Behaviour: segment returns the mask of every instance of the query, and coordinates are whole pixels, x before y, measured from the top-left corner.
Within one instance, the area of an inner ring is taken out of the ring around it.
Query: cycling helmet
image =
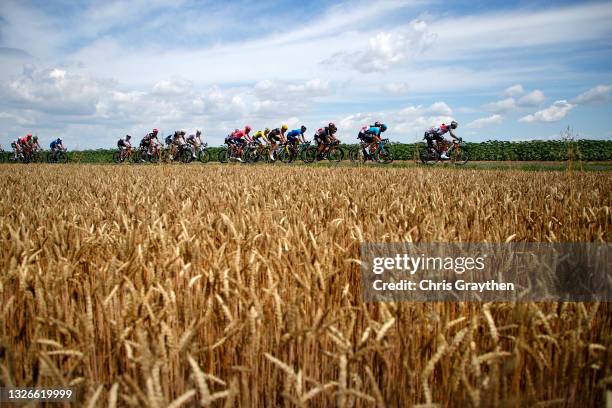
[[[156,128],[154,128],[152,132],[152,133],[157,134],[158,133],[158,129]]]
[[[252,129],[250,125],[246,125],[244,129],[245,132],[248,133],[252,130]]]
[[[201,129],[196,129],[196,135],[200,135],[202,133]]]
[[[301,134],[302,133],[306,132],[307,129],[306,126],[302,125],[300,129],[301,130]]]
[[[26,138],[28,141],[32,139],[32,134],[27,134]]]
[[[451,129],[456,129],[458,127],[458,123],[456,121],[452,121],[450,125]]]
[[[62,139],[60,138],[59,138],[56,140],[60,143],[62,143]]]
[[[38,138],[37,136],[33,136],[32,140],[35,142],[37,142]]]
[[[264,135],[266,135],[270,133],[270,129],[266,127],[264,131]]]
[[[179,133],[184,136],[186,133],[185,129],[181,129]]]
[[[383,124],[381,122],[377,121],[376,121],[374,125],[376,127],[381,127]]]
[[[282,130],[284,131],[288,130],[288,126],[287,124],[283,124],[281,127]]]
[[[386,124],[382,124],[382,122],[379,127],[380,127],[381,132],[385,132],[387,129],[387,128]]]
[[[127,141],[128,140],[132,138],[131,137],[128,133],[126,136]]]

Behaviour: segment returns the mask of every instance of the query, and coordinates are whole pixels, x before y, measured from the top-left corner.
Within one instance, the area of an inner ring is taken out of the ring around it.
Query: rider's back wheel
[[[60,151],[59,153],[58,151],[56,158],[56,162],[61,163],[67,163],[68,161],[68,156],[66,152]]]
[[[317,148],[314,146],[309,146],[309,147],[302,151],[302,156],[301,158],[303,162],[308,164],[314,162],[316,158],[317,154]]]
[[[53,156],[53,152],[48,152],[46,156],[46,162],[49,163],[53,163],[55,162],[55,158]]]
[[[209,162],[211,157],[208,149],[203,149],[199,151],[198,155],[198,159],[201,163],[205,163]]]
[[[193,159],[191,150],[186,148],[186,149],[181,150],[178,155],[178,158],[181,162],[186,164],[191,162],[192,158]]]
[[[222,148],[219,152],[218,154],[218,158],[219,162],[223,163],[227,163],[228,159],[228,151],[226,148]]]
[[[117,151],[113,153],[113,157],[112,158],[114,163],[121,163],[123,161],[121,157],[121,152],[119,151]]]
[[[340,162],[344,157],[344,152],[340,147],[336,146],[331,146],[327,153],[327,159],[332,162]]]
[[[354,163],[361,163],[365,162],[365,157],[363,153],[363,148],[360,146],[354,146],[349,150],[348,155],[350,161]]]
[[[433,149],[428,148],[424,148],[420,153],[420,159],[422,163],[428,165],[432,165],[436,163],[439,159],[439,154]]]
[[[286,164],[291,163],[293,160],[293,155],[290,147],[284,147],[279,151],[278,156],[280,160],[280,161]]]

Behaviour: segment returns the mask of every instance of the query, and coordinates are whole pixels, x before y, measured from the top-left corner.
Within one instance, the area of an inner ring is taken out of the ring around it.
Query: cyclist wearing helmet
[[[377,149],[378,144],[381,140],[381,134],[387,130],[387,126],[381,122],[377,121],[375,124],[369,127],[366,126],[362,127],[357,138],[368,144],[368,150],[363,148],[364,155],[368,160],[371,159],[371,153]]]
[[[131,137],[128,133],[124,138],[119,139],[117,142],[117,146],[120,150],[120,154],[122,159],[124,159],[126,154],[126,151],[131,148],[131,144],[130,139],[131,141]]]
[[[315,134],[314,137],[315,142],[318,144],[317,155],[319,158],[323,153],[324,149],[331,143],[338,139],[334,136],[337,131],[336,125],[331,121],[328,126],[318,129]]]
[[[196,156],[195,154],[197,149],[202,143],[201,137],[201,133],[202,133],[200,129],[196,129],[196,133],[194,134],[190,134],[187,138],[187,143],[191,146],[192,156],[195,160]]]
[[[443,142],[445,140],[443,136],[444,134],[449,133],[454,140],[460,140],[453,131],[458,127],[458,123],[453,120],[448,126],[444,122],[438,127],[433,127],[427,130],[424,135],[424,138],[427,142],[429,148],[433,148],[433,141]],[[443,150],[445,151],[441,152],[440,158],[445,159],[450,159],[447,155],[447,150]]]
[[[295,129],[287,133],[287,140],[289,144],[295,145],[299,140],[301,138],[302,143],[305,143],[305,139],[304,134],[307,129],[303,124],[300,129]]]
[[[235,146],[237,155],[237,160],[242,161],[241,157],[243,152],[244,145],[248,142],[253,142],[249,134],[252,129],[250,125],[246,125],[243,130],[236,129],[231,135],[232,140],[232,144]]]
[[[266,129],[262,131],[262,130],[257,131],[253,136],[253,141],[259,145],[266,144],[268,143],[267,136],[270,131],[267,127]]]
[[[30,145],[33,150],[34,151],[39,150],[41,149],[40,145],[38,141],[38,137],[37,136],[33,136],[31,140],[31,141]]]
[[[53,158],[55,159],[58,151],[65,150],[63,143],[61,138],[57,138],[50,143],[50,148],[52,155]]]
[[[284,124],[279,128],[276,128],[271,130],[267,136],[269,141],[271,145],[270,154],[270,160],[274,162],[274,154],[278,147],[278,142],[285,143],[285,133],[288,129],[288,125]]]
[[[186,143],[185,138],[186,131],[183,129],[175,131],[175,132],[173,136],[173,143],[177,146],[181,146],[185,144]]]

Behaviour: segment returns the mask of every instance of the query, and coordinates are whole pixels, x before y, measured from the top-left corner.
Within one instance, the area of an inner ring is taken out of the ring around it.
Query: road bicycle
[[[305,163],[310,163],[313,161],[308,161],[311,157],[306,157],[306,153],[311,144],[310,140],[305,142],[297,144],[286,143],[282,145],[278,151],[278,156],[281,162],[286,163],[290,163],[299,158]]]
[[[66,149],[58,149],[54,151],[49,151],[46,156],[46,162],[49,163],[67,163],[68,161],[68,156],[66,152]]]
[[[344,152],[339,145],[341,141],[335,140],[330,143],[326,144],[322,152],[323,153],[318,154],[318,143],[314,146],[310,146],[304,151],[305,162],[310,163],[327,159],[331,162],[339,163],[344,157]]]
[[[352,147],[349,151],[349,159],[354,163],[360,163],[368,161],[368,160],[375,161],[382,164],[388,164],[394,161],[394,154],[388,145],[390,143],[388,139],[382,139],[378,144],[375,151],[371,153],[367,150],[373,144],[362,141],[360,141],[359,145]]]
[[[130,163],[128,162],[137,163],[140,161],[140,157],[132,146],[131,146],[124,149],[120,149],[113,153],[113,162],[118,164],[123,163]]]
[[[469,159],[469,152],[461,137],[450,142],[446,140],[440,141],[435,141],[430,148],[427,146],[420,151],[419,158],[422,163],[428,165],[432,165],[442,161],[448,161],[456,165],[465,165]],[[446,150],[448,158],[442,158],[442,153]]]

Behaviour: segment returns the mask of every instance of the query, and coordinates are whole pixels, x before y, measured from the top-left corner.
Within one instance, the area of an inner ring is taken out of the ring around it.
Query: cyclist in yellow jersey
[[[267,144],[268,142],[265,131],[259,130],[253,135],[253,141],[260,145],[263,143],[263,144]],[[269,129],[265,129],[268,130],[269,133]]]

